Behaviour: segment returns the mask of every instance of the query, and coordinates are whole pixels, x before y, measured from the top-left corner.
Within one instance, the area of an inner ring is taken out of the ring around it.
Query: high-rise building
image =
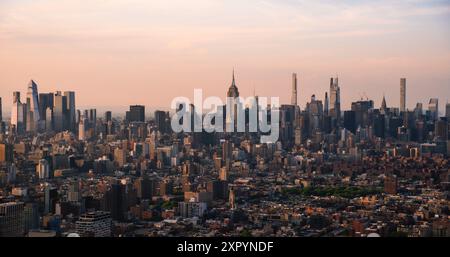
[[[0,145],[0,163],[11,162],[13,162],[13,152],[14,148],[13,145],[5,143],[1,144]]]
[[[48,179],[50,176],[50,166],[47,160],[45,159],[40,159],[36,167],[36,172],[40,180],[41,179]]]
[[[141,105],[132,105],[128,108],[130,108],[130,110],[126,112],[126,120],[129,122],[145,122],[145,106]]]
[[[158,110],[156,111],[155,112],[155,124],[158,129],[161,133],[166,133],[170,130],[168,120],[169,118],[169,113],[164,111]]]
[[[236,85],[235,80],[234,70],[233,68],[232,78],[232,82],[227,92],[227,98],[226,105],[230,107],[226,108],[229,109],[230,113],[226,113],[226,128],[228,128],[232,130],[232,131],[236,131],[237,126],[238,114],[239,102],[238,104],[239,91]]]
[[[45,130],[48,131],[52,131],[53,129],[53,109],[51,107],[47,107],[47,108],[45,112]]]
[[[401,78],[400,81],[400,112],[405,112],[406,110],[406,78]]]
[[[65,128],[66,121],[65,120],[65,114],[67,113],[66,109],[67,105],[67,97],[62,95],[60,91],[57,91],[55,95],[54,96],[53,119],[53,127],[54,131],[59,132],[63,131]]]
[[[337,120],[339,123],[341,114],[340,97],[340,88],[338,82],[338,78],[336,77],[335,79],[331,78],[330,81],[330,103],[329,110],[330,116]]]
[[[329,93],[325,92],[324,108],[324,115],[328,115],[329,113],[329,101],[328,94]]]
[[[71,131],[75,131],[76,121],[76,115],[75,96],[75,92],[71,91],[67,91],[63,93],[66,98],[66,102],[67,118],[67,128]]]
[[[432,120],[437,120],[439,117],[439,112],[438,108],[439,104],[438,102],[438,98],[431,98],[429,102],[428,111],[429,109],[430,115]]]
[[[111,216],[108,212],[98,211],[93,212],[89,212],[81,215],[76,223],[76,233],[83,237],[111,237],[112,223]]]
[[[41,119],[40,111],[39,106],[38,92],[37,85],[33,80],[31,80],[28,85],[27,98],[27,102],[28,112],[30,112],[33,114],[29,116],[32,117],[32,121],[30,122],[35,128],[33,129],[36,129]]]
[[[17,92],[13,92],[13,104],[11,110],[11,126],[13,126],[13,131],[17,131],[15,132],[20,133],[25,129],[26,115],[25,117],[26,109],[26,104],[22,104],[20,98],[20,92],[16,91]]]
[[[44,212],[45,214],[54,213],[57,199],[58,195],[57,188],[50,186],[52,185],[46,184],[44,190]]]
[[[85,115],[81,115],[79,122],[78,131],[78,138],[81,142],[82,141],[86,140],[87,119],[83,116]]]
[[[47,117],[46,116],[47,108],[51,108],[52,109],[54,105],[54,94],[52,93],[40,93],[39,96],[39,107],[41,118],[41,120],[46,120]]]
[[[70,183],[70,184],[67,198],[69,202],[79,202],[81,198],[81,196],[79,182],[77,179],[73,179],[75,180]]]
[[[297,105],[297,75],[298,74],[294,73],[292,75],[292,89],[291,104],[295,106]]]
[[[105,114],[105,122],[113,121],[112,120],[112,112],[110,111],[106,111]]]
[[[24,202],[9,202],[5,203],[0,203],[0,237],[20,237],[24,235],[25,228],[24,225]]]

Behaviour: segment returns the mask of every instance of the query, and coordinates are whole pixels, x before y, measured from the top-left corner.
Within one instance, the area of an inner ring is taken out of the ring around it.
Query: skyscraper
[[[38,122],[40,121],[40,115],[39,104],[38,93],[37,84],[32,80],[31,80],[28,85],[27,98],[27,103],[28,111],[33,113],[33,114],[29,116],[33,118],[32,124],[34,124],[34,126],[38,126]]]
[[[400,112],[402,112],[406,111],[406,78],[401,78],[400,81]]]
[[[71,91],[67,91],[63,93],[66,98],[66,102],[67,118],[67,128],[71,131],[75,131],[76,120],[76,116],[75,97],[75,92]]]
[[[329,110],[330,116],[331,116],[338,121],[339,123],[341,114],[340,99],[340,88],[338,82],[338,78],[336,77],[335,79],[331,78],[330,81],[330,97]]]
[[[230,112],[231,113],[226,113],[226,128],[230,128],[234,131],[236,131],[237,123],[238,107],[238,103],[239,91],[236,85],[235,81],[234,68],[233,70],[232,77],[232,81],[231,85],[228,90],[227,95],[227,106],[229,106],[229,109],[227,108]]]
[[[126,116],[126,120],[129,122],[145,122],[145,106],[141,105],[131,105],[129,111],[127,111]]]
[[[26,110],[24,107],[26,107],[26,105],[21,103],[20,96],[20,92],[16,91],[17,92],[13,92],[13,104],[11,110],[11,125],[13,126],[13,130],[19,133],[23,132],[25,119],[26,118],[24,114]]]
[[[439,106],[438,102],[438,98],[431,98],[429,102],[428,110],[429,110],[431,117],[432,120],[437,120],[439,116],[439,112],[438,107]]]
[[[53,93],[40,93],[39,96],[39,107],[41,118],[41,120],[46,120],[46,114],[47,108],[53,108],[54,104],[54,100],[53,102],[54,97]]]
[[[65,117],[67,102],[67,97],[62,95],[61,91],[57,91],[55,95],[54,96],[53,119],[53,127],[54,131],[59,132],[63,131],[65,128],[64,123],[65,125],[65,120],[64,122]]]
[[[292,75],[292,91],[291,104],[295,106],[297,105],[297,75],[298,74],[294,73]]]
[[[20,237],[24,235],[24,202],[9,202],[5,203],[0,203],[0,237]]]
[[[324,114],[327,115],[329,114],[329,101],[328,94],[329,93],[325,92],[324,108]]]

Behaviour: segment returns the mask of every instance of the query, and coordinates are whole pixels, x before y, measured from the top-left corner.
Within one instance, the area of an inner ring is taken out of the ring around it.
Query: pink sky
[[[242,96],[252,95],[254,88],[260,96],[280,96],[282,104],[290,101],[291,72],[297,72],[299,80],[299,102],[302,108],[313,93],[322,100],[331,76],[339,75],[342,101],[346,109],[364,93],[379,106],[384,92],[389,106],[399,106],[399,77],[407,77],[407,107],[412,109],[419,100],[426,107],[430,97],[439,97],[441,111],[450,94],[450,33],[448,27],[450,19],[450,4],[446,1],[345,1],[297,1],[291,0],[267,1],[180,1],[145,1],[93,0],[87,1],[65,0],[58,1],[42,0],[6,0],[0,2],[0,95],[5,113],[11,104],[13,90],[25,93],[28,80],[33,79],[38,83],[40,92],[75,90],[79,108],[90,106],[126,106],[132,104],[142,104],[169,109],[172,98],[176,96],[193,97],[193,88],[203,88],[204,94],[224,97],[231,80],[231,70],[235,67],[237,83]]]

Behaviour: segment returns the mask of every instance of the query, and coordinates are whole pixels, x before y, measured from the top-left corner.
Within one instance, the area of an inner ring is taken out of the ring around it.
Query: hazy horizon
[[[298,102],[302,109],[313,93],[321,101],[329,87],[329,78],[338,75],[341,89],[342,109],[349,109],[351,102],[366,96],[379,108],[384,93],[388,107],[399,107],[400,77],[407,77],[407,108],[412,110],[418,101],[427,109],[429,98],[439,98],[441,114],[449,97],[450,75],[450,2],[441,0],[423,1],[418,0],[392,1],[297,1],[293,0],[217,1],[168,1],[118,0],[94,0],[83,3],[73,0],[52,1],[48,0],[5,0],[0,2],[0,94],[3,104],[3,116],[8,117],[14,91],[20,91],[24,100],[29,79],[34,79],[38,85],[39,92],[75,91],[77,107],[127,107],[132,104],[142,104],[149,107],[170,109],[171,100],[178,95],[193,98],[194,88],[202,88],[205,96],[218,96],[224,98],[231,81],[232,68],[236,70],[236,83],[242,96],[251,96],[255,90],[258,96],[280,96],[280,103],[291,103],[291,73],[298,73]]]

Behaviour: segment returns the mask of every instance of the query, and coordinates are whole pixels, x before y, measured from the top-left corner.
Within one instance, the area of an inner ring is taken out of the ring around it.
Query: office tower
[[[15,91],[17,92],[13,92],[13,104],[11,110],[11,126],[13,126],[13,130],[17,132],[18,133],[22,133],[23,130],[25,125],[24,123],[26,118],[24,114],[26,111],[26,104],[22,104],[20,98],[20,92]]]
[[[308,116],[309,123],[308,134],[311,135],[316,131],[320,131],[322,129],[323,113],[323,106],[322,101],[316,99],[315,95],[311,95],[311,101],[307,103],[305,110]]]
[[[146,177],[141,177],[135,181],[134,186],[137,192],[137,197],[141,199],[150,199],[153,197],[154,193],[156,190],[156,184],[154,180]]]
[[[449,128],[447,119],[443,118],[439,118],[435,123],[435,139],[443,141],[447,140]]]
[[[126,112],[126,120],[129,122],[145,122],[145,106],[141,105],[133,105],[129,107],[129,111]]]
[[[238,103],[239,91],[236,85],[235,80],[234,70],[233,68],[232,78],[232,82],[227,92],[227,100],[226,105],[229,106],[230,113],[226,113],[226,128],[230,128],[233,130],[231,131],[236,131],[237,125]],[[233,124],[233,126],[230,125]]]
[[[157,110],[156,112],[155,110],[155,124],[157,128],[161,133],[165,133],[169,132],[169,126],[168,121],[169,117],[169,113],[164,111]]]
[[[296,106],[294,105],[281,105],[280,110],[279,108],[280,120],[280,131],[279,129],[280,140],[282,144],[288,146],[288,145],[292,145],[294,137],[294,129]]]
[[[344,128],[350,131],[354,134],[355,134],[356,130],[356,115],[355,111],[347,110],[349,111],[344,111]]]
[[[38,121],[42,118],[40,118],[39,105],[38,93],[37,84],[32,80],[31,80],[28,85],[27,98],[27,103],[28,111],[33,113],[33,121],[32,123],[36,126],[38,125]]]
[[[12,144],[2,143],[4,144],[0,144],[0,163],[11,162],[13,162],[13,153],[14,147]]]
[[[52,131],[53,129],[53,109],[51,107],[47,107],[46,111],[45,112],[45,127],[46,131]]]
[[[24,223],[25,233],[26,233],[31,230],[35,230],[39,228],[39,207],[37,203],[26,203],[24,207]]]
[[[298,74],[294,73],[292,75],[292,92],[291,101],[291,105],[297,106],[297,75]]]
[[[55,95],[54,96],[53,119],[53,130],[56,132],[60,132],[64,130],[65,129],[65,125],[66,123],[65,118],[67,103],[67,97],[62,95],[60,91],[57,91]]]
[[[76,115],[75,96],[75,92],[71,91],[67,91],[63,93],[66,98],[67,124],[67,129],[68,129],[73,132],[74,130],[75,132],[76,120]]]
[[[432,120],[437,120],[439,117],[438,102],[438,98],[431,98],[429,102],[429,106],[428,107],[431,117]]]
[[[24,202],[9,202],[5,203],[0,203],[0,237],[23,237],[25,228],[24,225]]]
[[[16,180],[17,169],[14,163],[11,163],[7,165],[7,181],[9,184],[13,184],[17,181]]]
[[[112,222],[110,213],[101,211],[96,211],[94,212],[89,212],[81,215],[76,223],[76,233],[83,237],[110,237],[112,228]]]
[[[45,159],[40,159],[36,167],[36,172],[38,176],[39,179],[48,179],[50,176],[50,166],[47,160]]]
[[[54,105],[54,94],[52,93],[40,93],[39,96],[39,107],[41,118],[41,120],[46,120],[46,114],[47,108],[51,108],[52,109]]]
[[[328,94],[329,93],[325,92],[324,108],[324,115],[328,115],[329,113],[329,101]]]
[[[126,150],[122,148],[116,148],[114,151],[114,160],[118,167],[123,167],[127,161],[126,158],[127,157]]]
[[[105,122],[113,121],[112,120],[112,112],[110,111],[106,111],[105,114]]]
[[[44,214],[54,213],[57,199],[58,195],[57,188],[55,188],[48,184],[46,184],[44,190]]]
[[[0,96],[0,123],[3,122],[2,113],[2,99]]]
[[[78,138],[81,142],[82,141],[86,140],[87,119],[86,119],[83,114],[80,118],[78,129]]]
[[[89,118],[89,122],[91,125],[91,127],[94,127],[96,124],[96,119],[97,121],[96,114],[96,109],[89,109],[89,115],[88,120]]]
[[[340,98],[340,88],[338,82],[338,78],[336,77],[335,79],[331,78],[330,81],[330,97],[329,110],[330,116],[337,120],[338,124],[339,122],[341,113]]]
[[[111,218],[114,220],[123,221],[125,218],[125,213],[127,209],[126,198],[126,187],[118,181],[115,181],[115,183],[111,185],[111,189],[108,191],[107,198],[108,203],[110,207],[111,213]]]
[[[406,78],[401,78],[400,81],[400,112],[402,112],[406,111]]]
[[[81,198],[81,195],[79,186],[79,182],[77,179],[73,179],[75,180],[71,182],[69,187],[68,196],[67,198],[69,202],[79,202]]]
[[[360,127],[364,128],[368,126],[369,126],[370,122],[369,115],[369,110],[373,109],[373,103],[372,99],[367,101],[362,101],[352,102],[351,106],[351,110],[355,112],[355,124],[356,128]]]

